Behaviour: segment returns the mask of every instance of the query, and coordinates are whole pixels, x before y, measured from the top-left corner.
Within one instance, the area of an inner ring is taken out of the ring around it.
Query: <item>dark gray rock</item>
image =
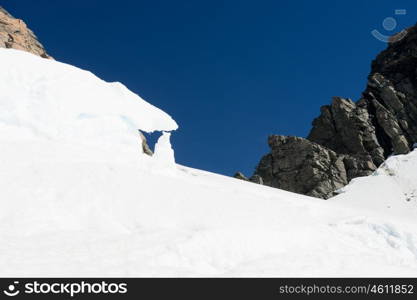
[[[331,105],[322,107],[322,113],[318,118],[313,121],[313,127],[308,137],[308,139],[341,154],[349,154],[363,157],[370,156],[372,162],[377,165],[381,164],[385,159],[383,150],[378,140],[372,117],[369,113],[366,102],[362,101],[355,103],[351,100],[338,97],[334,97]]]
[[[233,177],[237,179],[243,180],[245,181],[249,181],[249,180],[243,173],[239,172],[237,172]]]
[[[254,174],[261,176],[264,184],[270,186],[298,193],[316,197],[328,198],[334,195],[334,191],[346,185],[351,177],[358,169],[364,174],[368,175],[375,169],[374,165],[348,155],[341,155],[327,148],[303,138],[287,136],[271,135],[268,140],[271,149],[271,153],[263,157]]]
[[[263,179],[259,175],[255,174],[249,178],[246,177],[243,173],[239,172],[237,172],[236,174],[235,172],[234,178],[250,182],[263,185]]]
[[[417,141],[417,26],[406,29],[407,35],[402,39],[392,38],[387,49],[380,53],[373,62],[365,91],[357,102],[339,97],[334,97],[332,103],[321,108],[321,114],[313,122],[311,131],[306,139],[294,137],[270,136],[268,140],[272,152],[262,157],[254,173],[263,179],[264,184],[294,192],[327,199],[339,188],[347,184],[352,178],[369,175],[390,155],[408,153]]]
[[[263,178],[260,176],[256,174],[252,176],[249,179],[249,181],[255,183],[263,185]]]
[[[335,152],[325,148],[304,138],[274,135],[269,137],[268,141],[271,149],[271,153],[264,157],[255,172],[255,173],[263,178],[264,184],[270,186],[302,194],[313,196],[330,196],[333,190],[343,187],[347,182],[347,177],[345,169],[343,165],[343,159],[338,157]]]

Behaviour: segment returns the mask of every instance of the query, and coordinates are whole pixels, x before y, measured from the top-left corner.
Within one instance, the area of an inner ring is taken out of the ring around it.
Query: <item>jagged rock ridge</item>
[[[275,135],[269,137],[271,152],[262,158],[254,174],[262,177],[264,184],[294,192],[322,198],[329,198],[341,187],[347,184],[352,178],[369,175],[391,154],[404,154],[409,152],[413,144],[417,142],[417,26],[408,29],[405,38],[390,43],[387,49],[380,53],[373,62],[366,89],[357,102],[339,97],[334,97],[331,104],[322,107],[320,116],[313,121],[313,127],[307,138],[288,137]]]

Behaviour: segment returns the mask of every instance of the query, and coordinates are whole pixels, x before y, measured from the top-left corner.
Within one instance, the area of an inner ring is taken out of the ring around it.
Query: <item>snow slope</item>
[[[122,145],[124,149],[131,147],[137,147],[137,134],[137,129],[149,132],[160,130],[168,131],[177,129],[177,124],[169,115],[143,100],[120,83],[106,83],[91,73],[66,64],[40,58],[22,51],[2,49],[0,51],[0,63],[2,67],[0,87],[1,92],[0,113],[0,138],[6,141],[15,140],[41,138],[63,142],[67,141],[93,145],[108,146],[112,148]]]
[[[168,133],[163,134],[155,147],[156,153],[152,158],[141,153],[137,129],[171,131],[178,127],[168,115],[134,95],[120,84],[106,83],[87,72],[61,63],[46,60],[18,51],[0,49],[0,62],[7,71],[0,74],[0,276],[308,276],[417,276],[417,234],[414,195],[417,153],[392,158],[373,176],[355,181],[333,200],[325,201],[262,186],[175,164]]]
[[[349,185],[341,189],[338,196],[333,198],[332,201],[343,202],[352,207],[365,210],[369,213],[374,213],[388,217],[386,218],[399,219],[409,222],[417,227],[417,149],[409,154],[393,156],[387,159],[372,176],[364,177],[353,179]]]

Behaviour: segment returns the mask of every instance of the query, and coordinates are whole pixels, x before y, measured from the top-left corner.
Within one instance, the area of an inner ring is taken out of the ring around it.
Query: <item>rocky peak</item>
[[[367,87],[357,102],[341,97],[333,97],[332,103],[321,107],[321,114],[313,121],[311,131],[307,138],[276,136],[270,136],[268,140],[271,152],[262,158],[254,174],[262,177],[264,184],[294,192],[328,199],[341,187],[347,184],[352,178],[369,175],[390,155],[409,153],[412,145],[417,142],[417,25],[408,29],[404,39],[392,39],[387,48],[381,52],[372,63],[371,72],[368,77]]]
[[[46,51],[35,35],[27,26],[24,21],[15,18],[10,14],[6,10],[0,6],[0,47],[5,48],[11,48],[26,51],[39,56],[46,58],[51,58],[46,52]]]

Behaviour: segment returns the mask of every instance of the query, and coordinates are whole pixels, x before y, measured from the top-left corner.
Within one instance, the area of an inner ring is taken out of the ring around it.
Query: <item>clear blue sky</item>
[[[318,115],[320,106],[329,103],[332,96],[344,96],[357,100],[366,83],[371,61],[386,45],[371,36],[370,31],[377,28],[383,34],[391,33],[382,26],[383,19],[393,16],[399,22],[396,31],[417,23],[417,4],[416,0],[404,1],[289,1],[202,0],[128,1],[80,0],[62,1],[40,0],[0,0],[0,4],[17,17],[24,19],[35,32],[50,54],[57,59],[91,71],[107,81],[120,81],[145,99],[169,113],[179,124],[181,128],[172,136],[178,162],[193,167],[230,175],[239,170],[249,175],[263,154],[269,152],[266,140],[269,134],[307,136],[312,119]],[[407,16],[395,16],[394,9],[407,9]]]

